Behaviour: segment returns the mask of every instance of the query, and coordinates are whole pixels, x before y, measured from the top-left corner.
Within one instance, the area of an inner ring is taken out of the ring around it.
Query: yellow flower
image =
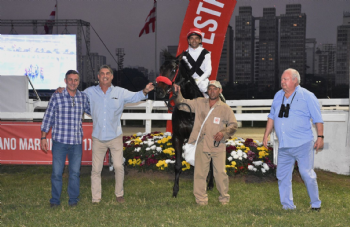
[[[134,165],[132,166],[139,165],[140,165],[142,161],[140,160],[142,159],[129,159],[128,161],[129,165]]]
[[[159,160],[156,165],[158,167],[162,166],[164,161],[163,160]]]
[[[127,148],[123,147],[123,151]]]
[[[263,150],[259,152],[259,158],[262,158],[268,155],[270,155],[264,150]]]
[[[258,147],[257,150],[266,151],[268,151],[268,149],[263,146],[262,147]]]
[[[184,161],[182,161],[182,166],[186,166],[183,168],[182,167],[182,171],[184,171],[188,169],[190,169],[190,164],[188,162]]]
[[[164,161],[166,160],[159,160],[157,164],[155,165],[162,170],[165,170],[163,169],[168,167],[168,164]]]
[[[163,152],[163,153],[171,155],[175,155],[176,154],[172,151],[175,149],[171,148],[166,148],[168,149],[164,149]]]
[[[167,143],[168,141],[168,139],[166,138],[164,138],[160,141],[163,143]]]
[[[237,169],[236,164],[236,163],[237,162],[233,161],[232,160],[231,165],[225,165],[226,168],[233,168]]]
[[[158,140],[157,143],[160,144],[161,142],[161,140]]]

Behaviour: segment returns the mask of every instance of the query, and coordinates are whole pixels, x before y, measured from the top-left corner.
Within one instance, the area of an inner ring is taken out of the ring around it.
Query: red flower
[[[227,153],[231,153],[231,152],[236,150],[236,147],[231,145],[227,147],[226,148]]]

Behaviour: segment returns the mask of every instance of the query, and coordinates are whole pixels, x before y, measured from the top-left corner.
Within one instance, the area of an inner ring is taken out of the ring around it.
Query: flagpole
[[[157,10],[158,12],[157,5],[157,0],[153,1],[155,2],[155,19],[156,17],[155,22],[155,69],[154,74],[155,72],[155,76],[154,80],[156,78],[157,74],[156,75],[157,71],[157,29],[158,31],[157,26],[157,19],[158,21],[157,14]]]
[[[57,24],[56,22],[57,28],[57,35],[58,33],[58,0],[56,0],[56,14],[55,12],[56,16],[56,18]]]

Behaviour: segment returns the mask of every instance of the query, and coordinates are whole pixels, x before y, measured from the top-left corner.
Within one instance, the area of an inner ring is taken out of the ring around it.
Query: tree
[[[113,78],[112,82],[115,86],[117,83],[118,77],[121,77],[121,84],[117,86],[120,86],[131,91],[136,92],[141,90],[148,84],[148,80],[144,75],[143,73],[138,70],[134,68],[124,68],[116,73]]]

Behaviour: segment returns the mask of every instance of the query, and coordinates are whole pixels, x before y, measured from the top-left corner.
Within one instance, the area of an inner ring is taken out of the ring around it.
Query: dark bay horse
[[[182,54],[177,57],[172,56],[166,51],[164,51],[165,62],[160,68],[160,76],[162,76],[163,82],[158,81],[156,91],[157,97],[163,98],[166,94],[170,92],[173,83],[180,85],[183,97],[187,99],[193,99],[199,97],[203,97],[202,93],[199,89],[194,80],[190,75],[190,70],[186,63],[182,58],[183,54]],[[194,113],[182,111],[175,107],[172,114],[172,128],[173,130],[172,143],[175,150],[175,179],[173,189],[173,197],[177,197],[179,189],[179,178],[182,171],[182,155],[183,151],[182,147],[191,134],[194,122]],[[211,162],[208,178],[208,184],[207,189],[210,190],[214,187],[213,178],[213,168]]]

